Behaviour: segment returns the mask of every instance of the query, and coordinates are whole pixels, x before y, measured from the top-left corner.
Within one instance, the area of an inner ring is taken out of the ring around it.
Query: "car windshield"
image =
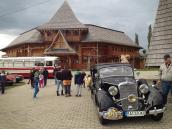
[[[127,66],[116,66],[112,67],[107,67],[100,69],[100,78],[104,78],[114,76],[133,76],[133,71],[131,67]]]

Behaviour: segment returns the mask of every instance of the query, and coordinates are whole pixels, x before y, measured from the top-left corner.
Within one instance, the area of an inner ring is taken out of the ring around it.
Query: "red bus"
[[[55,64],[56,65],[58,65],[59,61],[59,57],[52,57],[48,56],[50,57],[14,57],[0,58],[0,71],[4,71],[10,73],[19,74],[24,76],[24,78],[26,78],[30,77],[30,72],[33,68],[37,67],[42,68],[47,68],[47,69],[49,73],[49,78],[52,78],[53,76],[53,72]]]

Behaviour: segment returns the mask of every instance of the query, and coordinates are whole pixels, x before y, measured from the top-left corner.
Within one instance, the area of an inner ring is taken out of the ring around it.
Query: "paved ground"
[[[0,129],[172,129],[172,104],[169,104],[167,112],[165,114],[164,119],[160,122],[155,122],[152,120],[146,118],[132,119],[128,119],[120,121],[115,122],[111,122],[105,126],[100,125],[97,116],[95,107],[90,97],[90,94],[87,89],[83,89],[83,97],[79,98],[75,98],[74,87],[72,93],[73,96],[69,98],[65,98],[64,96],[57,97],[55,93],[55,88],[53,80],[49,80],[49,84],[47,87],[40,90],[39,97],[38,99],[33,100],[32,97],[33,92],[28,85],[18,87],[8,90],[5,95],[0,95]]]

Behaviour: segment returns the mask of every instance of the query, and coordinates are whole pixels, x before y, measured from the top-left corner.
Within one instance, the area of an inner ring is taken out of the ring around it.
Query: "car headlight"
[[[116,96],[118,93],[118,88],[115,86],[110,86],[108,90],[109,94],[113,96]]]
[[[132,94],[128,96],[128,100],[131,104],[132,103],[136,102],[137,98],[134,94]]]
[[[142,94],[147,94],[149,91],[149,87],[145,84],[141,84],[143,85],[140,85],[139,89]]]

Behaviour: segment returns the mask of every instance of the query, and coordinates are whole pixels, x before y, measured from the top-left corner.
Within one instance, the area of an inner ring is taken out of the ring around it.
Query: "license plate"
[[[125,111],[125,115],[128,117],[134,117],[145,116],[146,114],[146,112],[144,111],[127,111],[126,113]]]

